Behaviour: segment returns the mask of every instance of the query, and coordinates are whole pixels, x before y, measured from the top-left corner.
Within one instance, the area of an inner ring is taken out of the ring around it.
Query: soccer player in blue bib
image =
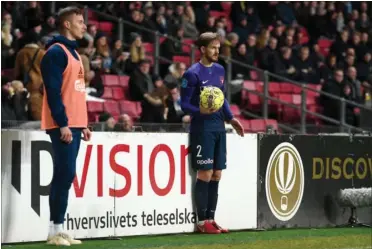
[[[225,99],[223,106],[220,110],[206,109],[200,106],[200,93],[202,88],[208,86],[219,87],[224,93],[224,84],[225,72],[224,67],[216,63],[219,55],[220,43],[217,34],[209,32],[200,35],[198,41],[198,45],[202,55],[201,61],[194,64],[183,74],[181,89],[181,109],[192,116],[190,128],[190,145],[193,169],[197,171],[197,179],[195,187],[195,200],[197,209],[198,221],[197,227],[199,232],[211,234],[227,233],[229,231],[220,227],[214,220],[218,196],[218,187],[221,176],[222,170],[226,169],[226,138],[225,121],[229,122],[234,128],[240,136],[244,136],[243,128],[239,121],[233,117],[227,100]]]

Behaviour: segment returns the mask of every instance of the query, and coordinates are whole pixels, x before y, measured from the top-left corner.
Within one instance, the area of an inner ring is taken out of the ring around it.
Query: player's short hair
[[[79,15],[83,15],[83,11],[79,8],[75,6],[70,6],[65,8],[64,8],[59,11],[57,15],[57,25],[60,29],[63,28],[63,22],[72,15],[74,14]]]
[[[199,48],[199,49],[204,46],[205,47],[206,47],[212,42],[219,39],[219,37],[217,33],[209,32],[205,32],[200,35],[198,41],[197,40],[197,45]]]

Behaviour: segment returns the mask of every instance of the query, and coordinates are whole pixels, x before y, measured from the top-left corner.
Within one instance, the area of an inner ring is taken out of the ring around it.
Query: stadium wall
[[[372,137],[362,136],[336,136],[320,135],[316,136],[296,135],[270,135],[258,134],[258,170],[259,174],[258,197],[258,228],[305,227],[325,227],[343,225],[347,224],[350,214],[350,209],[340,208],[335,199],[337,193],[340,189],[368,187],[372,187]],[[357,209],[357,214],[360,222],[372,224],[372,207]]]
[[[83,142],[78,156],[77,175],[69,194],[69,205],[65,221],[65,228],[73,236],[79,238],[88,238],[193,232],[196,218],[193,207],[191,190],[195,176],[188,166],[188,135],[172,133],[94,133],[91,143]],[[47,237],[49,218],[48,193],[53,172],[51,143],[48,134],[40,131],[15,131],[2,131],[2,155],[1,160],[2,186],[2,243],[42,241]],[[228,134],[227,145],[228,170],[224,172],[220,187],[217,217],[220,223],[232,230],[249,229],[257,228],[257,135],[253,134],[241,138],[235,134]]]

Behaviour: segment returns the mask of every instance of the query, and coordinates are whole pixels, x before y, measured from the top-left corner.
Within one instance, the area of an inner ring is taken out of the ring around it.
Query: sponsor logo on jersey
[[[214,160],[209,158],[205,160],[197,160],[197,164],[199,165],[212,164],[213,164]]]
[[[267,201],[273,215],[278,219],[282,221],[287,221],[294,217],[300,207],[303,195],[304,187],[304,170],[302,160],[300,155],[296,148],[290,143],[285,142],[278,145],[271,154],[267,167],[265,184]]]
[[[75,90],[80,92],[84,92],[86,91],[85,86],[85,82],[82,80],[76,80],[75,83]]]

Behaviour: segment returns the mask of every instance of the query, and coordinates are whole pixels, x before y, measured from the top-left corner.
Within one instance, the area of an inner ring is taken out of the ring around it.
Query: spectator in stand
[[[77,50],[81,58],[84,70],[86,93],[94,97],[98,97],[98,98],[102,96],[104,92],[104,86],[100,78],[100,77],[95,79],[95,73],[91,68],[89,58],[89,57],[92,52],[90,47],[89,49],[89,42],[85,39],[81,39],[79,42],[79,47]]]
[[[111,53],[107,37],[102,33],[98,33],[95,38],[96,50],[95,58],[100,58],[102,62],[101,66],[100,67],[102,72],[107,74],[111,73],[112,61]]]
[[[261,52],[260,61],[259,59],[260,65],[260,67],[265,70],[272,72],[274,71],[274,63],[277,59],[279,55],[277,51],[277,39],[273,37],[271,37],[268,44]]]
[[[154,8],[153,7],[152,2],[148,2],[143,6],[144,12],[144,16],[143,27],[150,30],[156,30],[157,28],[157,26],[153,19],[154,12]],[[143,41],[145,42],[154,43],[155,41],[155,37],[152,33],[146,32],[144,32],[143,35]]]
[[[217,28],[215,26],[216,21],[214,16],[209,15],[207,20],[206,23],[201,26],[200,27],[200,31],[201,33],[208,32],[216,32],[217,30]]]
[[[333,78],[334,72],[337,68],[337,58],[335,55],[331,55],[327,58],[327,62],[323,65],[320,68],[320,83],[322,84],[329,81]]]
[[[294,61],[292,58],[292,49],[287,47],[283,47],[282,49],[281,47],[281,53],[275,62],[274,67],[274,72],[279,75],[283,77],[288,78],[292,80],[296,80],[298,75],[298,73],[296,69]]]
[[[128,59],[130,55],[130,53],[123,50],[122,42],[121,40],[117,40],[115,43],[114,48],[112,53],[113,55],[113,61],[112,72],[118,75],[124,75],[127,73],[127,69]]]
[[[302,47],[300,51],[300,54],[299,59],[296,64],[296,70],[298,73],[298,80],[304,83],[317,83],[319,82],[319,78],[317,77],[317,73],[316,69],[317,69],[316,65],[314,65],[313,61],[310,57],[310,52],[308,47]]]
[[[23,86],[22,82],[18,81],[9,82],[9,79],[2,77],[2,84],[1,109],[2,121],[25,121],[28,120],[27,110],[28,100],[29,95],[27,91]],[[4,122],[2,127],[10,125],[5,122]]]
[[[131,117],[127,114],[123,114],[119,116],[118,121],[115,125],[114,130],[114,131],[119,132],[130,132],[134,131],[133,124]]]
[[[18,53],[16,58],[15,69],[15,79],[22,81],[24,85],[27,89],[30,94],[29,104],[29,108],[30,118],[33,120],[41,120],[41,116],[43,99],[43,82],[41,74],[40,65],[42,59],[45,53],[44,49],[40,48],[39,43],[39,37],[36,33],[31,30],[26,35],[24,39],[26,45]]]
[[[367,14],[366,13],[362,13],[361,16],[360,21],[359,19],[356,23],[357,28],[361,31],[364,32],[368,32],[368,31],[370,28],[371,27],[369,18]]]
[[[270,30],[268,29],[262,29],[260,34],[257,40],[257,49],[260,50],[264,49],[269,43],[270,39]]]
[[[196,39],[199,35],[198,29],[197,28],[195,24],[195,14],[191,6],[187,6],[184,14],[183,15],[182,25],[184,30],[184,34],[185,38],[187,38]]]
[[[168,91],[163,81],[159,76],[155,76],[153,80],[155,88],[150,92],[144,94],[145,101],[142,104],[141,122],[146,123],[164,123],[164,117],[165,101],[168,95]]]
[[[156,17],[156,27],[157,31],[161,33],[161,34],[165,34],[168,33],[168,24],[166,19],[164,15],[158,13]]]
[[[271,35],[273,37],[277,39],[280,44],[285,31],[285,25],[283,25],[283,23],[279,20],[277,21],[276,21],[274,30],[273,31]]]
[[[249,64],[250,61],[251,63],[249,55],[247,53],[246,44],[244,43],[240,43],[237,47],[237,52],[234,54],[233,59],[245,65],[245,64]],[[232,78],[233,76],[233,79],[239,78],[240,79],[249,80],[250,78],[248,73],[246,72],[250,70],[246,67],[239,64],[234,64],[232,68],[233,73]]]
[[[168,60],[172,60],[173,56],[180,55],[184,55],[185,53],[183,52],[182,43],[184,36],[184,30],[182,26],[179,26],[174,30],[173,37],[177,39],[179,41],[175,41],[171,39],[169,39],[165,40],[160,46],[161,56],[167,58]]]
[[[350,47],[354,49],[357,61],[361,61],[363,57],[366,52],[365,48],[362,46],[361,41],[361,34],[358,32],[354,32],[352,36],[352,40],[350,42]]]
[[[131,74],[137,67],[140,61],[146,60],[145,59],[145,49],[142,43],[142,37],[137,33],[131,33],[131,37],[130,56],[126,65],[127,67],[127,73]]]
[[[369,76],[372,76],[372,66],[371,53],[369,52],[365,54],[363,58],[363,61],[359,62],[357,67],[358,75],[358,79],[362,82],[364,87],[369,87],[369,85],[367,82]]]
[[[355,101],[360,102],[360,101],[354,87],[350,83],[344,80],[344,75],[343,70],[337,69],[334,73],[334,79],[327,82],[323,85],[322,90],[323,91],[351,101]],[[332,118],[340,121],[340,114],[341,102],[337,99],[331,98],[322,94],[320,100],[324,110],[324,115]],[[358,120],[359,110],[354,106],[350,105],[346,105],[345,115],[345,119],[348,124],[358,126]],[[325,122],[330,125],[335,125],[334,123],[330,122]]]
[[[346,80],[349,85],[352,89],[352,91],[351,91],[353,95],[352,97],[353,101],[355,101],[361,103],[362,98],[361,83],[357,78],[357,71],[355,67],[349,67],[347,71],[347,75]]]
[[[246,13],[248,26],[248,31],[250,34],[254,33],[258,33],[260,30],[261,22],[259,18],[259,17],[255,11],[254,6],[253,6],[249,4],[248,5],[246,9]]]
[[[150,62],[147,60],[141,60],[137,69],[136,68],[130,76],[129,85],[129,91],[131,99],[131,100],[138,101],[144,101],[144,97],[145,93],[147,93],[152,92],[152,91],[154,87],[151,76],[150,75]]]
[[[330,49],[330,53],[334,54],[337,56],[337,60],[342,62],[346,55],[346,51],[349,46],[348,42],[349,38],[349,33],[345,28],[339,35],[336,39],[336,40],[332,45]]]
[[[280,2],[276,5],[277,17],[278,19],[282,21],[285,25],[291,25],[296,23],[296,19],[295,14],[291,5],[289,2]]]
[[[113,116],[109,113],[108,112],[104,112],[99,115],[99,123],[96,128],[97,130],[104,131],[114,131],[115,125],[116,125],[116,121]]]
[[[6,24],[2,26],[1,40],[2,38],[1,49],[1,54],[2,68],[10,68],[14,65],[15,57],[15,51],[13,47],[13,36],[11,33],[11,25],[7,24]]]
[[[346,74],[349,67],[355,66],[355,55],[354,57],[353,53],[349,53],[351,54],[347,54],[346,57],[344,61],[340,62],[339,67],[340,69],[341,67],[344,71],[344,74]]]
[[[177,63],[173,63],[169,68],[169,72],[164,79],[164,81],[167,86],[170,84],[174,84],[178,86],[179,88],[181,85],[181,78],[184,73],[186,70],[186,66],[184,63],[180,62],[175,62]]]
[[[136,26],[141,26],[143,25],[141,19],[140,11],[136,9],[134,9],[131,13],[131,18],[129,21]],[[124,29],[126,34],[136,33],[140,35],[142,35],[142,32],[133,26],[128,25],[124,25]],[[124,38],[124,42],[127,43],[131,43],[131,36],[129,35],[125,35]]]
[[[247,39],[250,33],[249,34],[247,18],[245,15],[242,15],[238,17],[239,22],[238,24],[234,26],[233,31],[235,33],[239,36],[239,42],[245,42]]]
[[[248,46],[246,46],[248,62],[249,65],[254,65],[255,60],[257,52],[257,39],[255,34],[250,34],[248,37],[246,44]]]
[[[41,34],[44,36],[47,36],[56,31],[56,28],[55,19],[53,15],[49,15],[51,16],[48,16],[46,20],[47,20],[42,26],[42,30]]]
[[[165,106],[164,117],[167,123],[175,124],[176,123],[189,123],[191,119],[190,116],[185,114],[182,110],[180,104],[180,97],[179,86],[175,84],[169,84],[168,87],[169,91],[169,95],[166,100],[165,102]]]

